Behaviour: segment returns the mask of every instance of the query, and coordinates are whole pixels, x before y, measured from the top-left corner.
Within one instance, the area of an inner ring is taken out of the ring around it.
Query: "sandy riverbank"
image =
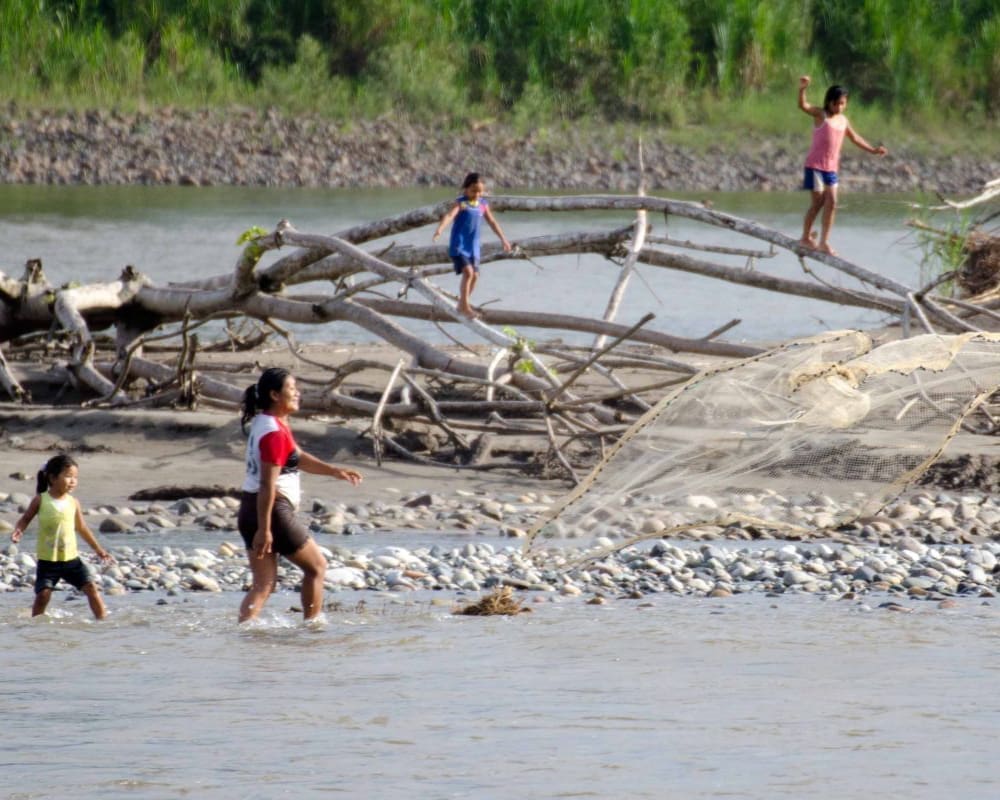
[[[121,505],[137,494],[148,494],[164,487],[196,487],[204,497],[214,486],[220,494],[233,493],[243,480],[244,438],[240,430],[238,409],[202,402],[197,410],[138,408],[82,408],[83,396],[65,390],[66,374],[58,368],[14,359],[9,367],[35,400],[32,404],[0,403],[0,470],[6,492],[32,493],[36,471],[55,452],[70,452],[81,462],[80,500],[89,505]],[[370,417],[300,411],[293,424],[300,446],[319,457],[357,469],[365,474],[365,483],[356,488],[308,475],[303,476],[306,497],[359,504],[386,502],[425,491],[448,497],[459,491],[467,496],[484,499],[532,493],[556,498],[571,488],[566,478],[544,478],[510,469],[465,469],[405,461],[388,453],[381,466],[376,465],[368,432]],[[242,389],[260,372],[256,364],[286,366],[299,377],[307,393],[329,379],[331,371],[350,363],[384,363],[385,369],[366,369],[349,375],[342,390],[377,400],[398,354],[386,346],[327,346],[315,344],[305,347],[306,360],[298,361],[283,346],[246,353],[203,352],[199,357],[199,373]],[[954,440],[946,461],[932,469],[933,486],[951,492],[992,492],[998,487],[989,465],[994,460],[989,437]],[[803,494],[812,486],[786,475],[777,489],[786,494]],[[547,442],[515,437],[509,441],[528,450],[534,446],[544,452]],[[623,370],[620,377],[636,386],[650,384],[649,377]],[[475,358],[474,353],[455,353],[458,358]]]
[[[245,440],[240,429],[238,408],[203,402],[195,410],[162,408],[83,408],[86,397],[67,389],[68,375],[57,365],[11,357],[10,370],[33,398],[32,404],[0,403],[0,471],[6,492],[33,492],[35,472],[54,452],[70,452],[81,462],[80,500],[88,505],[125,504],[132,496],[162,487],[217,487],[223,492],[235,490],[242,483]],[[299,445],[321,458],[364,472],[365,482],[356,488],[308,475],[303,476],[305,496],[361,504],[383,502],[425,491],[445,496],[459,492],[482,499],[533,493],[555,498],[572,488],[565,477],[545,478],[507,468],[465,469],[411,462],[388,453],[380,467],[375,463],[369,431],[370,416],[301,411],[293,422]],[[363,363],[367,368],[350,372],[339,389],[349,394],[377,401],[399,353],[386,345],[326,345],[315,343],[302,347],[303,359],[296,359],[285,346],[266,345],[251,352],[204,351],[198,355],[198,374],[243,389],[259,375],[259,365],[287,367],[295,373],[308,396],[341,368]],[[933,486],[951,492],[995,492],[998,484],[989,467],[993,456],[989,437],[957,438],[948,451],[948,462],[932,468]],[[627,385],[639,387],[656,383],[643,369],[623,368],[617,374]],[[789,494],[802,494],[818,487],[786,475],[776,489]],[[547,449],[547,440],[509,436],[507,447]],[[720,361],[707,356],[690,356],[689,361],[698,368],[714,367]],[[489,361],[490,352],[454,351],[457,358]],[[656,402],[657,392],[645,394],[647,402]],[[175,356],[167,351],[159,356],[169,361]],[[141,383],[133,388],[141,395]]]
[[[134,494],[166,486],[218,487],[231,491],[242,484],[245,440],[240,428],[238,408],[201,403],[199,410],[81,408],[86,397],[64,388],[68,377],[61,369],[31,360],[11,360],[11,371],[33,397],[33,404],[0,403],[0,473],[6,480],[5,491],[33,492],[35,472],[54,452],[71,452],[81,463],[81,484],[78,494],[82,503],[122,505]],[[318,457],[358,469],[366,476],[360,488],[307,475],[302,477],[305,495],[360,504],[385,502],[420,491],[451,493],[458,489],[482,497],[535,490],[559,493],[567,488],[565,482],[536,479],[506,470],[461,470],[409,462],[389,456],[379,468],[374,460],[370,437],[365,436],[371,418],[301,412],[293,422],[299,445]],[[199,373],[243,389],[260,374],[255,364],[288,367],[298,376],[307,394],[330,378],[331,371],[350,362],[381,363],[391,370],[400,355],[391,347],[379,345],[311,345],[302,346],[306,359],[296,360],[285,346],[266,345],[251,352],[203,352],[198,356]],[[343,390],[379,398],[388,372],[371,368],[351,373],[342,386]],[[473,357],[464,350],[458,357]]]
[[[0,404],[0,468],[6,491],[33,492],[35,473],[50,456],[60,451],[71,452],[81,465],[81,483],[77,496],[88,505],[124,505],[132,495],[161,487],[219,487],[226,490],[238,488],[242,481],[245,443],[236,414],[221,410],[193,411],[146,410],[124,411],[45,407],[31,408]],[[397,497],[421,491],[453,492],[457,488],[486,498],[498,493],[538,490],[560,493],[564,484],[498,472],[461,472],[445,466],[436,467],[389,459],[379,468],[371,457],[369,444],[358,437],[362,427],[298,417],[293,426],[300,445],[318,457],[360,470],[366,478],[359,488],[305,474],[303,480],[305,495],[352,503],[391,502]]]
[[[369,420],[299,414],[292,425],[301,446],[318,456],[360,470],[366,478],[360,487],[304,474],[302,513],[328,557],[327,586],[332,591],[371,589],[386,591],[479,591],[502,585],[600,600],[664,592],[721,597],[747,592],[810,593],[844,597],[880,591],[946,603],[956,596],[993,596],[1000,587],[1000,511],[995,494],[995,458],[987,450],[949,452],[949,464],[934,472],[935,484],[915,488],[877,517],[826,530],[822,521],[845,513],[812,478],[784,474],[754,500],[769,519],[769,508],[817,531],[790,544],[782,531],[735,526],[696,529],[622,551],[595,564],[575,564],[587,546],[614,547],[614,540],[587,542],[572,530],[523,552],[526,532],[552,502],[569,489],[569,483],[501,470],[466,470],[406,462],[390,457],[377,466],[364,433]],[[110,596],[136,591],[244,591],[249,574],[235,522],[235,494],[243,478],[244,441],[235,409],[167,410],[81,409],[78,397],[65,396],[61,405],[52,404],[42,373],[16,360],[11,368],[41,402],[32,406],[0,404],[0,528],[9,531],[33,492],[35,471],[56,451],[70,451],[80,463],[81,482],[77,492],[91,526],[120,562],[101,571],[102,586]],[[23,549],[0,546],[0,591],[30,591],[33,566],[30,534]],[[221,357],[201,368],[223,373],[222,366],[252,362],[246,353]],[[342,360],[360,355],[350,348],[326,348],[325,358]],[[181,539],[203,541],[211,544],[184,551],[171,541],[175,531]],[[299,574],[291,569],[280,580],[284,589],[295,588]],[[137,549],[135,532],[158,543]],[[257,361],[279,358],[275,352],[254,354]],[[383,533],[406,545],[379,543]],[[303,379],[317,367],[301,364]],[[378,356],[377,349],[366,348],[364,357]],[[230,377],[239,386],[251,381]]]
[[[994,495],[968,486],[920,487],[876,517],[789,543],[781,532],[734,527],[705,528],[623,549],[596,560],[580,560],[590,546],[613,547],[613,540],[578,541],[573,532],[526,547],[525,532],[565,486],[501,472],[480,473],[388,461],[381,468],[356,450],[357,432],[322,421],[297,419],[294,426],[302,445],[319,455],[361,470],[366,478],[360,487],[304,475],[304,501],[300,511],[327,557],[326,585],[334,608],[341,592],[368,590],[394,593],[432,590],[463,594],[508,586],[538,598],[551,593],[598,603],[662,593],[721,598],[743,593],[811,594],[848,599],[872,593],[893,610],[912,610],[898,599],[934,601],[945,608],[961,597],[993,597],[1000,588],[1000,508]],[[73,451],[81,467],[80,497],[87,520],[117,561],[97,569],[103,591],[111,597],[147,590],[170,596],[191,592],[243,592],[250,576],[235,522],[235,490],[242,476],[243,440],[233,416],[222,412],[116,411],[0,408],[0,469],[8,476],[0,495],[0,529],[6,534],[34,491],[33,470],[57,449]],[[795,514],[805,527],[844,510],[794,477],[760,494],[759,503]],[[0,591],[30,592],[34,573],[31,529],[22,546],[0,545]],[[283,570],[278,580],[282,592],[296,591],[298,570]]]

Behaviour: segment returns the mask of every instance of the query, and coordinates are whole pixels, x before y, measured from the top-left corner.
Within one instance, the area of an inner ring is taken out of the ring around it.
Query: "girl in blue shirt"
[[[505,252],[511,252],[511,246],[491,212],[485,196],[485,183],[477,172],[469,172],[462,184],[463,194],[457,198],[454,206],[443,215],[433,236],[435,242],[445,227],[452,222],[449,252],[456,274],[461,276],[460,293],[458,311],[472,320],[479,316],[469,302],[478,278],[480,259],[481,235],[481,223],[484,218],[499,238]]]

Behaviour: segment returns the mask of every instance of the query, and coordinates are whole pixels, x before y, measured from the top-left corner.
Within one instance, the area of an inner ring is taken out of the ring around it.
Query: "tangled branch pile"
[[[0,358],[0,384],[13,401],[31,402],[30,369],[48,368],[49,381],[76,392],[82,405],[191,407],[204,402],[234,408],[259,368],[253,350],[269,337],[284,341],[292,368],[304,377],[303,412],[363,418],[377,459],[385,455],[470,469],[512,469],[565,477],[575,483],[662,394],[698,374],[706,359],[730,363],[758,355],[762,349],[721,339],[734,322],[723,324],[706,337],[691,339],[652,328],[650,314],[628,325],[616,321],[619,305],[637,265],[678,270],[740,285],[881,311],[929,331],[962,332],[995,329],[1000,318],[987,307],[934,293],[934,287],[910,287],[843,259],[808,248],[795,239],[747,220],[689,202],[639,196],[499,197],[490,200],[494,212],[557,213],[617,210],[635,216],[622,227],[520,239],[510,255],[494,244],[483,246],[483,262],[588,253],[604,255],[616,281],[602,318],[490,308],[474,321],[457,314],[454,299],[433,282],[452,271],[445,247],[400,246],[394,235],[437,222],[448,204],[428,206],[328,235],[301,232],[283,220],[272,231],[250,230],[232,272],[163,286],[130,266],[108,284],[53,286],[37,260],[29,261],[20,279],[0,273],[0,340],[10,360]],[[287,324],[350,324],[390,347],[390,360],[357,359],[338,364],[316,359],[286,330]],[[687,219],[767,244],[765,248],[704,246],[656,232],[648,218],[654,214]],[[455,350],[436,345],[404,327],[412,318],[461,327],[478,343]],[[591,346],[537,345],[511,328],[593,335]],[[792,252],[803,268],[801,280],[770,276],[763,266],[778,248]],[[205,323],[222,320],[225,333],[215,342],[202,341]],[[694,353],[698,362],[677,357]]]

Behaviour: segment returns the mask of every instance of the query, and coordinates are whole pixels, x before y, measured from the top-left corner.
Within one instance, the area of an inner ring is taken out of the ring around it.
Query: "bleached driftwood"
[[[101,402],[119,405],[139,401],[129,384],[142,378],[164,397],[191,403],[199,397],[235,406],[244,387],[207,374],[199,362],[200,344],[192,329],[206,319],[253,319],[278,332],[281,325],[349,323],[406,355],[378,403],[342,389],[344,376],[331,367],[326,387],[305,393],[304,409],[375,417],[379,431],[384,418],[423,421],[444,431],[454,451],[472,457],[475,446],[458,431],[543,436],[553,460],[571,477],[575,468],[566,448],[588,440],[601,447],[649,404],[644,398],[687,379],[697,368],[673,356],[679,352],[734,359],[759,354],[759,348],[717,339],[735,323],[725,323],[698,340],[675,336],[646,324],[613,323],[627,284],[625,266],[603,319],[490,307],[476,321],[457,315],[454,300],[435,286],[432,278],[450,272],[445,248],[404,246],[382,242],[366,250],[359,245],[436,222],[447,204],[437,204],[328,235],[300,232],[284,219],[271,231],[252,232],[230,273],[161,286],[132,269],[112,283],[58,287],[50,285],[38,262],[29,262],[21,279],[0,274],[0,341],[15,345],[27,335],[56,330],[66,343],[67,373]],[[498,197],[491,199],[493,211],[558,212],[621,210],[637,214],[633,226],[515,240],[512,256],[491,243],[483,247],[483,261],[511,258],[537,259],[564,253],[599,253],[610,259],[690,272],[740,285],[877,310],[952,330],[976,328],[975,308],[934,294],[935,286],[912,288],[849,261],[805,247],[797,240],[752,222],[689,202],[640,196]],[[655,213],[686,218],[768,243],[770,248],[701,246],[646,234]],[[659,349],[646,352],[591,348],[589,357],[543,343],[537,346],[500,326],[580,332]],[[756,260],[784,248],[802,259],[804,279],[794,281],[754,269],[712,262],[662,248],[685,248]],[[462,327],[486,348],[484,358],[464,358],[406,329],[405,319],[424,319]],[[174,365],[158,363],[145,354],[149,343],[166,335],[183,339]],[[815,261],[861,284],[857,287],[836,286],[818,276],[806,260]],[[27,396],[0,354],[0,384],[11,397],[22,400]],[[379,436],[389,450],[419,458],[387,431]],[[94,334],[111,326],[116,334],[110,358]],[[294,287],[321,282],[334,285],[332,291],[294,294]],[[266,267],[261,265],[263,255],[280,248],[289,251]],[[621,370],[641,369],[641,379],[624,380]],[[466,395],[462,400],[439,395],[436,387]],[[291,352],[302,359],[293,337],[283,331]],[[481,438],[477,459],[490,449]]]

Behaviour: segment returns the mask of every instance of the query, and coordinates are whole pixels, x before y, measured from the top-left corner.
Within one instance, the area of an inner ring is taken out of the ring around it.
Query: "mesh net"
[[[698,528],[740,525],[808,534],[837,527],[876,512],[922,474],[960,431],[983,440],[993,426],[982,403],[1000,387],[1000,334],[924,335],[874,347],[870,337],[858,331],[842,331],[794,341],[755,357],[702,373],[662,399],[629,429],[583,482],[551,509],[527,534],[526,550],[555,537],[573,537],[594,556],[650,538],[668,536]]]

